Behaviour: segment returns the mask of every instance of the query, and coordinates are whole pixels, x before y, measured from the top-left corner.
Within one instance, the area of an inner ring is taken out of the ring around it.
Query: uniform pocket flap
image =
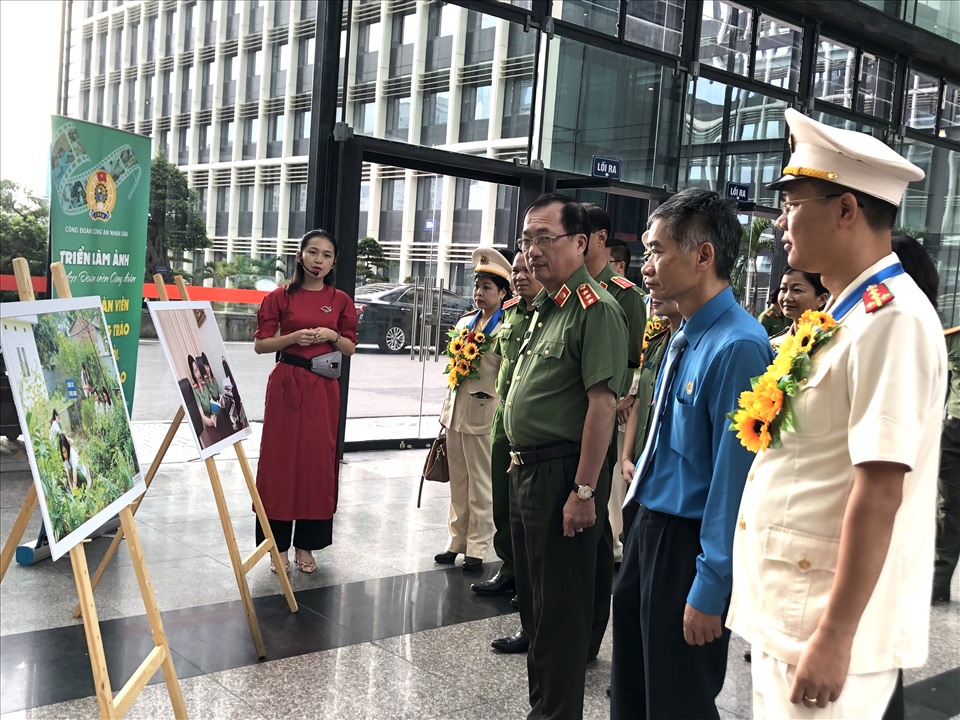
[[[836,570],[839,548],[839,539],[810,534],[772,525],[765,530],[764,557],[768,559],[788,563],[796,567],[803,572],[814,570],[822,570],[832,572]]]
[[[561,358],[564,352],[565,344],[566,343],[558,341],[543,341],[537,349],[537,354],[545,358]]]

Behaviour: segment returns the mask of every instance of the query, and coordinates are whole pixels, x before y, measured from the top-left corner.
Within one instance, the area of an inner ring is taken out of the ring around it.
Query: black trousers
[[[614,540],[611,526],[608,518],[597,548],[597,553],[591,638],[587,658],[591,660],[597,656],[608,624],[611,610],[611,596],[614,573]],[[607,454],[607,461],[611,474],[615,463],[619,462],[618,441],[618,430],[615,423],[613,435]]]
[[[311,520],[303,519],[295,521],[288,521],[269,519],[270,526],[278,549],[281,553],[286,552],[291,547],[291,535],[293,534],[293,544],[295,548],[306,550],[315,550],[324,548],[332,544],[332,518],[327,520]],[[256,518],[256,542],[259,546],[266,539],[258,518]]]
[[[562,510],[573,488],[579,457],[572,456],[532,465],[515,466],[511,473],[510,509],[517,591],[522,626],[530,641],[527,662],[531,709],[528,719],[577,720],[582,719],[586,665],[592,625],[597,547],[607,523],[607,506],[610,484],[609,466],[603,462],[595,494],[596,524],[571,538],[563,537]]]
[[[491,433],[491,455],[492,507],[495,530],[493,544],[496,555],[501,559],[502,563],[499,573],[506,577],[514,577],[514,565],[510,523],[510,481],[508,475],[508,468],[510,463],[509,450],[509,443],[503,424],[503,407],[501,404],[495,412]]]
[[[944,422],[941,439],[941,450],[938,485],[939,507],[936,541],[936,553],[933,589],[949,592],[951,580],[960,558],[960,420],[949,419]]]
[[[721,637],[702,646],[689,646],[683,638],[683,616],[687,596],[696,573],[696,560],[702,550],[699,542],[701,522],[641,508],[628,533],[617,586],[613,598],[613,654],[611,696],[611,720],[632,720],[666,718],[670,720],[720,718],[714,702],[724,683],[730,631],[725,628]]]

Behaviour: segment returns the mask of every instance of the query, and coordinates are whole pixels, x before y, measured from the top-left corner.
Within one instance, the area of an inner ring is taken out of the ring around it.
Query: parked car
[[[418,342],[425,306],[423,288],[416,289],[413,285],[384,283],[356,287],[355,293],[355,305],[358,317],[358,327],[359,343],[376,343],[383,352],[400,353],[407,347]],[[465,313],[475,309],[471,301],[456,293],[444,289],[441,309],[439,315],[442,344],[445,331],[456,324],[457,320]],[[426,319],[428,326],[426,344],[435,344],[437,329],[437,308],[440,292],[433,287],[426,291],[428,315]],[[414,306],[418,312],[414,318]]]

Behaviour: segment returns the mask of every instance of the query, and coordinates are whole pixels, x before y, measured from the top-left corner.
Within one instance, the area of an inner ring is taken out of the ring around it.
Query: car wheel
[[[379,344],[382,351],[390,353],[401,353],[407,345],[407,336],[404,328],[397,325],[389,325],[382,335]]]

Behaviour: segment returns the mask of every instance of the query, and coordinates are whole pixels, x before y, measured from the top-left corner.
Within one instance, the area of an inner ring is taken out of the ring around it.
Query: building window
[[[198,126],[198,163],[208,163],[210,160],[210,124],[202,124]]]
[[[203,28],[203,41],[204,45],[213,45],[217,39],[217,31],[216,8],[213,4],[205,3],[205,16]]]
[[[307,187],[306,183],[291,183],[290,188],[290,199],[288,219],[288,237],[301,237],[305,232],[305,225],[307,198]]]
[[[83,77],[90,77],[92,74],[92,37],[86,37],[88,38],[83,38],[81,48],[81,65]]]
[[[429,7],[426,55],[426,70],[431,71],[449,68],[451,63],[453,34],[456,28],[456,14],[459,9],[452,5],[434,3]]]
[[[939,82],[938,78],[915,72],[910,72],[907,79],[906,95],[905,122],[908,127],[932,133],[935,130],[939,90]]]
[[[625,40],[646,47],[651,47],[675,55],[680,55],[684,13],[684,0],[628,0],[626,11],[624,36]]]
[[[155,60],[156,50],[157,16],[152,16],[147,19],[145,38],[146,40],[146,61],[151,62]]]
[[[243,138],[241,159],[256,159],[257,155],[257,144],[259,137],[259,122],[258,118],[247,118],[243,120]]]
[[[255,187],[251,186],[242,186],[238,188],[238,203],[239,207],[238,218],[238,235],[242,237],[252,237],[253,196]]]
[[[285,116],[281,114],[267,116],[267,157],[281,157],[285,124]]]
[[[178,129],[178,163],[182,165],[185,164],[189,164],[190,159],[189,142],[189,127],[183,127]]]
[[[747,75],[751,41],[752,11],[732,3],[715,0],[703,4],[703,14],[701,28],[701,45],[699,51],[699,61],[711,67],[744,76]]]
[[[192,66],[182,68],[181,75],[181,98],[180,113],[190,112],[192,108],[192,91],[194,83],[195,68]]]
[[[239,16],[236,0],[226,0],[226,39],[230,40],[237,39],[239,32]]]
[[[429,146],[446,144],[447,129],[450,95],[450,91],[437,91],[424,94],[422,117],[421,144]]]
[[[104,109],[105,105],[104,100],[104,87],[102,86],[95,89],[95,122],[102,124],[104,121]]]
[[[118,28],[113,35],[113,47],[112,68],[110,69],[117,70],[122,69],[122,50],[123,46],[122,39],[122,28]]]
[[[357,134],[372,136],[375,128],[375,102],[357,103],[354,110],[354,129]]]
[[[267,237],[277,237],[278,231],[279,202],[280,186],[276,184],[272,184],[263,186],[262,236]]]
[[[361,24],[358,29],[357,44],[356,77],[356,84],[376,81],[379,61],[379,52],[382,40],[382,25],[380,21]]]
[[[294,122],[293,155],[306,155],[309,151],[310,139],[311,111],[307,110],[297,110],[294,116]]]
[[[183,51],[188,52],[193,50],[194,22],[194,14],[195,4],[191,2],[182,6],[183,10],[184,24],[184,42]]]
[[[172,112],[172,91],[171,86],[172,70],[165,70],[160,74],[161,100],[161,116],[169,116]]]
[[[137,65],[138,61],[139,33],[140,21],[138,20],[130,24],[127,30],[127,65]]]
[[[501,137],[505,138],[520,137],[528,137],[530,130],[530,117],[532,100],[533,84],[532,77],[509,78],[505,85]]]
[[[273,27],[276,28],[284,26],[289,24],[290,12],[290,0],[275,0],[274,5],[274,14]]]
[[[800,29],[762,14],[760,21],[754,71],[754,78],[765,83],[793,91],[797,89],[799,82],[802,34]]]
[[[287,43],[279,43],[272,46],[271,57],[270,97],[281,97],[286,95],[286,85],[287,71],[289,62],[288,47]]]
[[[107,35],[105,31],[97,36],[97,61],[95,71],[96,75],[104,74],[106,71],[107,39]]]
[[[234,126],[234,122],[232,120],[221,123],[220,145],[219,152],[219,161],[229,161],[233,159],[233,148]]]
[[[206,61],[201,64],[200,69],[200,86],[201,90],[200,99],[200,110],[207,110],[212,108],[213,100],[213,71],[212,69],[213,61]]]
[[[249,16],[248,33],[257,33],[263,31],[263,8],[260,4],[259,0],[249,0]]]
[[[129,78],[125,83],[126,107],[126,122],[133,122],[137,119],[136,111],[137,107],[136,78]]]
[[[263,70],[263,54],[261,50],[256,50],[247,53],[246,80],[246,101],[255,101],[259,99],[260,95],[260,80]]]
[[[234,56],[225,57],[222,62],[223,66],[223,95],[222,102],[224,106],[233,105],[236,101],[236,86],[238,58],[235,54]]]
[[[405,180],[401,178],[390,178],[383,181],[381,188],[380,216],[379,231],[381,238],[401,238],[403,229],[403,219],[405,195]],[[421,211],[417,211],[418,217]]]
[[[616,35],[617,29],[619,6],[619,0],[591,0],[587,2],[566,2],[562,3],[561,19],[570,23],[610,35]],[[556,13],[556,5],[554,5],[554,13]]]
[[[470,9],[467,14],[467,25],[465,41],[465,54],[464,61],[465,65],[472,65],[484,62],[491,62],[493,59],[496,29],[496,18]]]
[[[165,55],[172,55],[175,51],[175,36],[174,11],[169,11],[163,14],[163,27],[164,35],[162,48]]]
[[[815,74],[814,95],[819,99],[849,108],[852,106],[852,92],[854,75],[856,71],[855,62],[855,52],[853,48],[824,38],[819,43],[816,69]]]
[[[229,221],[230,187],[219,187],[217,190],[217,201],[215,219],[215,235],[222,237],[228,235]]]
[[[311,37],[306,39],[301,39],[298,46],[298,59],[296,93],[300,93],[312,91],[313,81],[313,66],[315,50],[315,39]],[[342,72],[339,76],[342,78]]]
[[[487,139],[490,112],[490,85],[463,87],[462,96],[460,122],[460,143]]]
[[[860,78],[856,110],[887,121],[891,120],[896,76],[896,66],[893,61],[864,52],[860,59]]]
[[[110,84],[109,93],[111,112],[110,120],[113,125],[119,125],[120,121],[120,82],[116,82]]]
[[[418,27],[417,17],[416,13],[409,13],[402,15],[393,15],[392,24],[390,66],[391,78],[411,74],[414,43],[416,42]]]
[[[392,97],[387,100],[387,112],[385,138],[398,141],[407,142],[410,123],[411,99],[408,95],[408,97]]]

